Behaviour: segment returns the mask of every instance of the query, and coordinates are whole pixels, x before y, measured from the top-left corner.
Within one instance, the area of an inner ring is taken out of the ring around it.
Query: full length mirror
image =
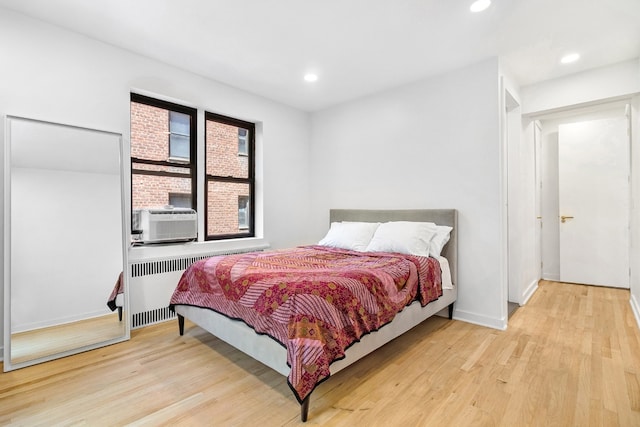
[[[119,134],[16,117],[7,116],[5,124],[5,244],[4,371],[18,368],[129,339],[126,288],[120,276],[125,264],[123,188],[121,159],[122,139]]]

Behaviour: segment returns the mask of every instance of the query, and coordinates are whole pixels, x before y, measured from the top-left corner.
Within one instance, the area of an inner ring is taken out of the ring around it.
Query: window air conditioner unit
[[[134,242],[141,243],[158,243],[188,241],[197,239],[197,215],[195,210],[187,208],[179,208],[168,206],[163,208],[157,208],[137,209],[132,212],[132,234]]]

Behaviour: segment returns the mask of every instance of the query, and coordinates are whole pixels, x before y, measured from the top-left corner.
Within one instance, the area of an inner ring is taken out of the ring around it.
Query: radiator
[[[263,247],[211,253],[149,261],[137,262],[131,264],[130,272],[129,289],[131,316],[131,327],[134,329],[173,319],[177,316],[168,309],[170,298],[182,274],[188,266],[199,260],[214,256],[263,251]]]

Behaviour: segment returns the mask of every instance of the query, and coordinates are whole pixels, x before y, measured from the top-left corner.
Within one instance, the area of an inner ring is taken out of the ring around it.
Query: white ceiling
[[[496,0],[484,13],[469,13],[470,0],[104,0],[0,0],[0,5],[233,86],[308,111],[315,111],[343,102],[487,59],[498,55],[521,86],[600,66],[637,58],[640,54],[640,0]],[[560,56],[573,51],[581,53],[581,60],[571,65],[559,65]],[[319,80],[312,84],[302,81],[307,71],[317,72]]]

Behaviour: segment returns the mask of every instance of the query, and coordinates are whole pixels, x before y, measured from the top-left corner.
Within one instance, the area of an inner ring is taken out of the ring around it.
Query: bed
[[[287,381],[301,407],[301,420],[307,421],[311,391],[321,382],[435,314],[452,315],[457,293],[457,211],[453,209],[403,210],[359,210],[331,209],[330,214],[331,229],[320,243],[282,251],[214,257],[194,263],[185,271],[171,299],[170,307],[178,316],[180,334],[184,334],[184,318],[188,319],[212,334],[287,377]],[[417,249],[407,248],[392,238],[400,233]],[[447,239],[441,239],[434,255],[432,243],[443,228]],[[340,241],[345,235],[354,246],[346,246]],[[302,311],[299,315],[293,312],[293,306]],[[426,253],[417,252],[425,244]],[[358,230],[350,234],[344,230]],[[361,286],[369,290],[363,293]]]

